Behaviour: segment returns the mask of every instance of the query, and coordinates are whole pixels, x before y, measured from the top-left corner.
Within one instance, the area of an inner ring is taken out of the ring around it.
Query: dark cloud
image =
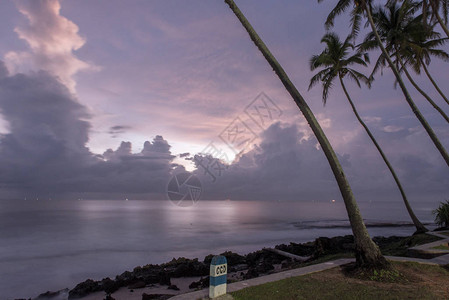
[[[9,126],[9,132],[0,136],[0,197],[123,198],[145,198],[160,199],[165,197],[165,187],[173,172],[184,171],[184,167],[173,163],[175,156],[170,152],[171,145],[159,134],[151,141],[145,141],[142,151],[135,153],[130,142],[123,141],[117,149],[109,149],[100,155],[92,153],[86,146],[90,127],[88,112],[60,82],[45,72],[9,76],[4,66],[0,61],[0,110]],[[296,125],[277,123],[260,133],[260,143],[230,165],[217,164],[212,171],[220,171],[213,183],[211,176],[197,163],[211,161],[210,157],[195,156],[198,170],[194,171],[201,179],[205,189],[202,199],[281,200],[296,200],[301,201],[339,199],[340,194],[326,159],[315,138],[304,135],[304,130]],[[380,118],[369,125],[395,168],[409,196],[414,199],[436,199],[440,201],[447,197],[449,184],[449,171],[439,157],[427,154],[435,152],[424,131],[407,124],[389,124]],[[362,129],[337,154],[358,199],[364,200],[400,198],[396,187],[384,163]],[[448,140],[448,131],[436,130],[442,140]],[[110,130],[126,130],[127,125],[115,125]],[[192,160],[191,153],[181,153],[179,157]],[[416,122],[405,118],[403,122]]]
[[[120,134],[124,133],[132,128],[131,126],[123,125],[121,125],[111,126],[108,132],[111,136],[115,138],[116,137]]]
[[[143,150],[139,153],[132,153],[132,144],[124,141],[116,150],[109,149],[102,155],[95,155],[86,147],[90,125],[88,121],[89,115],[86,110],[74,97],[65,86],[46,72],[38,72],[28,75],[20,74],[0,77],[0,109],[9,126],[9,132],[0,137],[0,182],[4,195],[10,195],[9,191],[24,197],[29,196],[56,197],[68,194],[75,195],[83,194],[87,197],[96,194],[107,195],[128,193],[137,194],[163,194],[173,166],[172,161],[175,156],[171,155],[169,143],[160,136],[156,136],[152,142],[145,142]],[[0,71],[4,69],[1,62]]]
[[[222,173],[219,177],[217,164],[209,168],[216,177],[215,183],[211,176],[197,163],[198,169],[196,173],[201,179],[205,186],[204,199],[226,199],[226,198],[256,200],[294,200],[305,201],[339,199],[340,193],[323,152],[317,146],[317,140],[313,137],[306,140],[296,125],[276,123],[267,129],[261,136],[262,140],[260,144],[226,169],[222,166]],[[364,201],[381,200],[394,200],[401,201],[399,193],[391,175],[372,144],[363,132],[352,141],[354,146],[349,153],[337,154],[358,200]],[[447,197],[449,184],[449,173],[445,165],[431,160],[428,156],[413,152],[404,151],[399,153],[390,151],[390,147],[385,147],[386,154],[390,154],[390,160],[397,172],[410,199],[417,200],[440,201]],[[379,141],[382,145],[393,141],[401,143],[406,147],[412,133],[403,130],[401,137],[396,132],[383,136]],[[196,162],[203,158],[203,166],[209,157],[197,157]]]
[[[276,123],[271,126],[261,134],[262,142],[251,151],[245,154],[237,161],[224,170],[221,176],[217,176],[217,180],[213,184],[210,176],[200,167],[197,173],[205,183],[205,197],[224,199],[230,197],[235,199],[260,200],[298,200],[331,199],[339,195],[335,181],[322,151],[317,149],[315,138],[304,139],[304,134],[298,130],[297,125],[291,125]]]
[[[179,154],[179,157],[182,158],[189,157],[190,155],[190,154],[188,151],[187,153],[183,153]]]
[[[0,79],[5,77],[9,75],[8,69],[7,68],[3,61],[0,61]]]

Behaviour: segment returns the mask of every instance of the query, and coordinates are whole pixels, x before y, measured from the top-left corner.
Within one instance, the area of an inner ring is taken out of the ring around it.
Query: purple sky
[[[201,151],[212,141],[219,141],[219,135],[236,117],[244,115],[244,109],[261,91],[269,96],[283,112],[279,122],[255,131],[257,138],[245,151],[243,158],[235,163],[213,184],[204,175],[205,197],[213,199],[311,199],[326,200],[340,197],[327,163],[296,106],[224,1],[197,0],[131,1],[105,0],[85,1],[27,0],[29,1],[0,1],[0,57],[9,73],[0,64],[0,174],[1,198],[15,197],[164,198],[165,187],[175,163],[192,171],[195,166],[178,155],[190,152],[190,157]],[[401,200],[392,179],[381,159],[352,113],[339,85],[333,87],[326,107],[322,106],[320,86],[307,91],[311,74],[308,64],[310,57],[322,51],[320,40],[324,32],[323,22],[332,5],[331,0],[319,5],[314,1],[241,1],[236,2],[285,69],[316,115],[341,159],[358,199],[365,200],[379,198]],[[437,202],[449,197],[449,170],[398,90],[393,89],[393,77],[388,69],[382,77],[378,74],[371,90],[359,89],[348,81],[348,87],[357,107],[395,167],[411,200]],[[411,94],[444,145],[449,150],[449,124],[410,87]],[[434,59],[429,68],[445,93],[449,94],[448,63]],[[424,77],[415,76],[418,82],[448,114],[449,109]],[[343,38],[349,31],[348,18],[338,17],[336,30]],[[377,53],[371,53],[373,61]]]

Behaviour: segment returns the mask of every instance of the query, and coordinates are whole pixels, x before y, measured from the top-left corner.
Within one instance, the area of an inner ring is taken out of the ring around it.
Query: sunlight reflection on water
[[[99,279],[121,273],[138,265],[164,262],[178,256],[195,257],[202,259],[205,255],[230,250],[245,253],[281,243],[310,241],[319,236],[330,236],[350,234],[350,227],[331,228],[346,222],[347,218],[343,202],[315,202],[200,201],[193,207],[178,207],[167,201],[112,201],[106,200],[86,201],[53,201],[2,201],[0,207],[0,279],[0,290],[5,297],[31,297],[47,290],[56,290],[69,287],[88,278]],[[406,212],[401,203],[385,203],[361,203],[361,209],[365,218],[371,222],[409,222]],[[369,228],[371,235],[407,235],[413,233],[413,227]],[[424,221],[432,221],[429,205],[416,208],[417,215]]]

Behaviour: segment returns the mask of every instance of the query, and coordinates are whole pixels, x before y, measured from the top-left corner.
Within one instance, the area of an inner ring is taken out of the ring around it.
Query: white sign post
[[[210,281],[209,294],[209,298],[213,299],[226,294],[227,282],[227,262],[226,257],[222,256],[214,256],[211,263],[210,268]]]

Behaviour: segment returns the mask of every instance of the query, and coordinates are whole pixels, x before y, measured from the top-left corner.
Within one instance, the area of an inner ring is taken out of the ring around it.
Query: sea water
[[[140,265],[162,263],[179,256],[202,259],[209,254],[218,254],[228,249],[242,254],[283,243],[311,241],[320,236],[333,236],[351,234],[344,204],[340,201],[299,201],[295,202],[241,201],[200,201],[192,207],[178,207],[167,201],[140,201],[94,200],[68,201],[46,200],[0,200],[0,299],[9,299],[34,297],[47,290],[54,291],[66,288],[73,288],[76,284],[89,278],[97,280],[116,275]],[[411,235],[414,231],[402,201],[395,201],[375,203],[359,203],[371,236]],[[431,210],[436,204],[414,204],[415,212],[423,222],[432,222]]]

